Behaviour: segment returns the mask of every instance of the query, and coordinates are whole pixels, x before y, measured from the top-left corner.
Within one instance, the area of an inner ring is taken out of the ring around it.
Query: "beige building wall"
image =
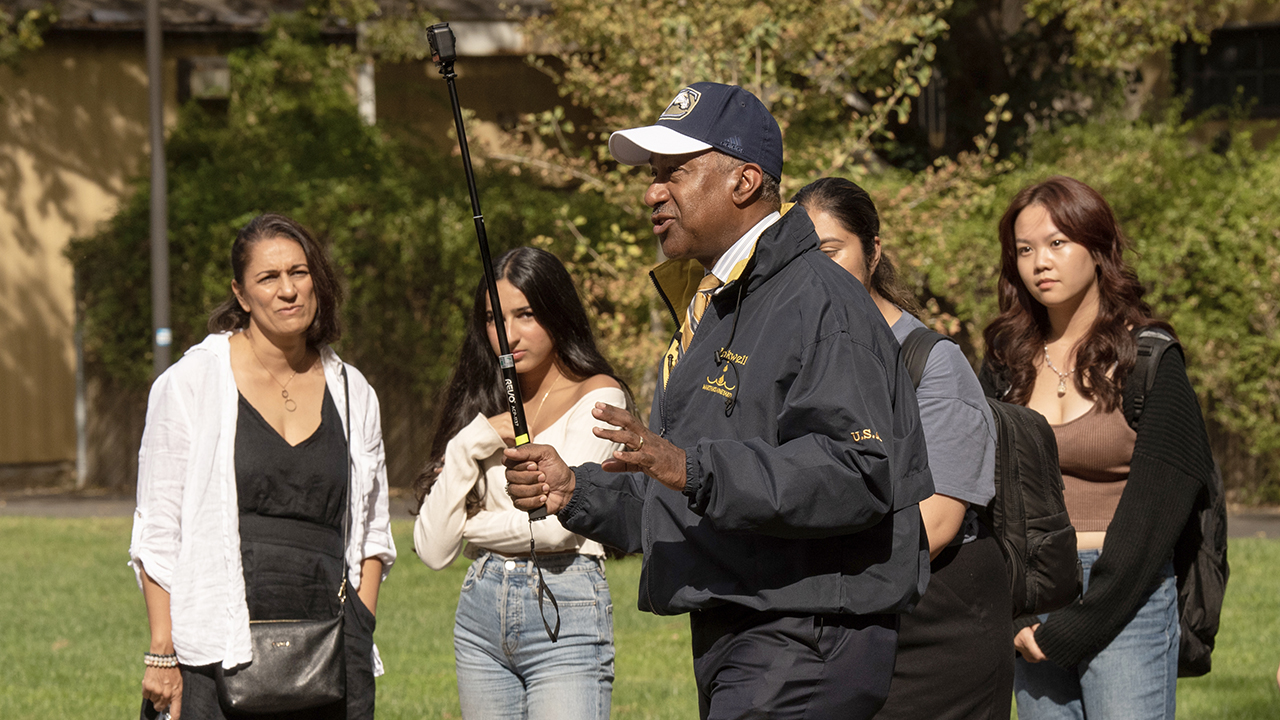
[[[142,34],[57,33],[48,38],[45,47],[24,57],[17,72],[0,67],[0,322],[0,465],[74,462],[76,455],[75,399],[74,298],[72,265],[64,255],[69,239],[90,234],[116,211],[129,178],[147,169],[147,81]],[[176,106],[175,75],[177,54],[192,54],[180,45],[166,49],[165,78],[167,120],[172,120]]]

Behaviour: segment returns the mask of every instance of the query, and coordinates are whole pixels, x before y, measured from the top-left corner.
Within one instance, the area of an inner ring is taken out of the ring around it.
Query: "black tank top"
[[[295,446],[291,446],[244,397],[240,394],[235,450],[236,481],[240,513],[295,519],[341,529],[343,518],[343,501],[346,479],[346,438],[336,406],[326,386],[322,407],[321,423],[312,435]]]
[[[332,617],[341,608],[337,593],[345,573],[342,530],[347,473],[346,438],[337,408],[326,386],[320,426],[310,437],[293,447],[240,395],[235,444],[235,462],[242,560],[250,618],[255,620]]]

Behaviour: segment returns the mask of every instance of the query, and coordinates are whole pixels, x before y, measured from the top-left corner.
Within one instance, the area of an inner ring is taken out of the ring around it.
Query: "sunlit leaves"
[[[0,65],[12,65],[18,62],[22,53],[39,49],[43,46],[42,33],[58,19],[58,13],[52,5],[46,5],[39,9],[30,9],[23,13],[16,19],[4,10],[0,8]]]
[[[1249,4],[1249,0],[1027,0],[1025,8],[1029,16],[1044,24],[1060,18],[1066,28],[1073,33],[1075,42],[1074,63],[1081,66],[1114,69],[1131,67],[1154,54],[1167,54],[1174,44],[1187,41],[1207,42],[1209,31],[1222,25],[1233,12]]]

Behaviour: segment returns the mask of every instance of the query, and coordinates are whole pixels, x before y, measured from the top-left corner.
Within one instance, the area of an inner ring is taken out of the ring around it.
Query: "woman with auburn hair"
[[[1013,678],[1013,652],[1007,570],[998,542],[974,510],[988,504],[994,496],[995,438],[991,411],[967,358],[954,342],[939,342],[930,350],[916,394],[936,493],[919,504],[931,555],[929,587],[914,610],[901,618],[896,661],[887,699],[876,719],[985,720],[1008,718]],[[910,293],[903,287],[890,260],[882,254],[879,217],[872,199],[861,187],[843,178],[821,178],[802,189],[793,200],[808,213],[818,235],[819,249],[863,284],[900,344],[924,324],[912,314],[919,311]]]
[[[426,565],[440,571],[463,552],[472,562],[463,583],[456,614],[454,642],[462,717],[477,720],[602,720],[610,716],[614,663],[611,598],[604,574],[604,547],[564,529],[554,514],[531,525],[528,514],[515,508],[505,489],[504,448],[515,444],[513,427],[497,358],[498,340],[484,281],[477,286],[471,319],[441,412],[430,461],[414,486],[420,509],[414,528],[415,550]],[[598,403],[631,408],[629,392],[596,347],[585,310],[565,267],[552,253],[526,246],[506,252],[493,263],[500,301],[532,441],[553,446],[572,464],[607,461],[622,446],[594,435],[591,429],[610,427],[591,416]],[[559,602],[559,620],[549,601],[539,602],[540,576]],[[530,555],[530,533],[536,544],[537,566]],[[559,627],[558,639],[550,638],[552,627]]]
[[[1202,489],[1211,480],[1212,460],[1198,402],[1186,374],[1181,348],[1163,354],[1135,429],[1125,411],[1133,405],[1124,388],[1137,358],[1136,333],[1144,329],[1173,330],[1156,319],[1142,297],[1145,291],[1122,255],[1129,245],[1109,205],[1097,191],[1072,178],[1057,176],[1018,192],[1000,222],[1001,268],[999,283],[1000,314],[984,332],[988,353],[981,376],[987,394],[1042,412],[1056,433],[1068,515],[1077,531],[1078,552],[1084,569],[1084,592],[1076,602],[1047,615],[1020,619],[1016,637],[1015,693],[1020,720],[1072,718],[1174,719],[1179,642],[1177,592],[1172,561],[1174,547]]]
[[[210,334],[157,379],[151,389],[141,447],[130,561],[144,595],[151,637],[142,684],[143,716],[166,709],[173,720],[222,720],[245,717],[220,703],[219,678],[255,661],[249,623],[262,620],[330,620],[342,616],[345,689],[297,699],[294,711],[256,717],[350,720],[374,718],[375,676],[382,671],[373,639],[378,591],[396,556],[390,529],[388,494],[377,397],[359,370],[342,362],[328,345],[338,339],[341,288],[324,250],[303,226],[282,215],[264,213],[239,231],[230,249],[231,291],[207,322]],[[280,677],[280,686],[296,683],[301,678]]]

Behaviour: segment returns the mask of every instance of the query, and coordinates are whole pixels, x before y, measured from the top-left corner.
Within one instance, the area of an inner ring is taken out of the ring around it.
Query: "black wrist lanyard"
[[[538,581],[537,596],[541,618],[548,636],[553,644],[557,642],[561,626],[561,617],[556,598],[545,581],[542,570],[537,558],[533,533],[533,522],[532,518],[529,522],[530,532],[530,551],[531,561],[537,573]],[[553,630],[545,615],[544,594],[549,600],[555,612],[555,626]]]

